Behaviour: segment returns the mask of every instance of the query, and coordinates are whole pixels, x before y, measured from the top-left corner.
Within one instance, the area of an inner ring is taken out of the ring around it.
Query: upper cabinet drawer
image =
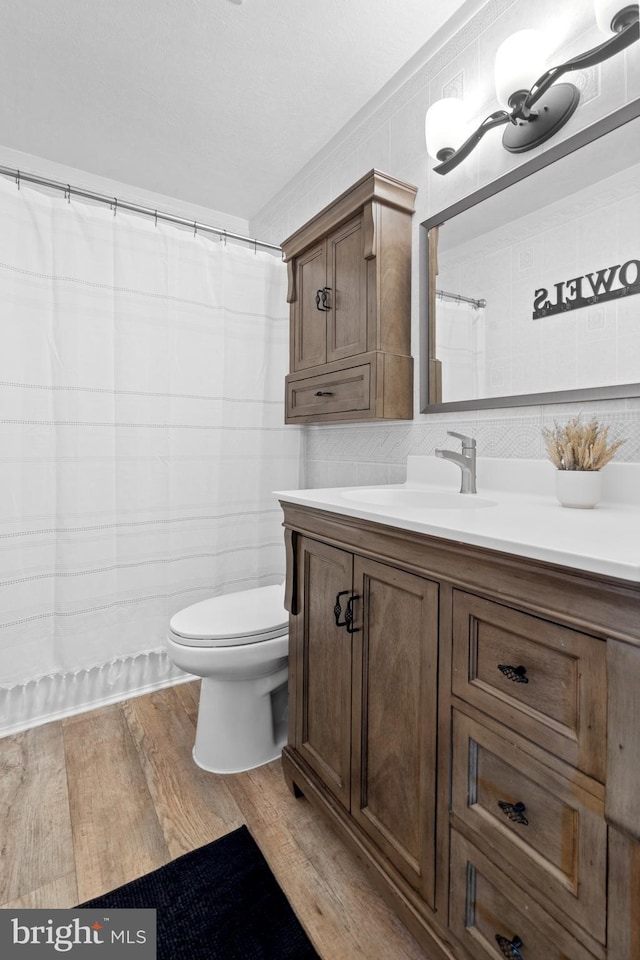
[[[311,371],[290,373],[286,379],[286,422],[294,423],[350,420],[356,415],[361,420],[389,418],[402,418],[410,412],[412,387],[413,363],[411,358],[372,352],[350,360],[344,360],[325,365],[313,376]],[[393,386],[393,380],[401,380],[404,388],[397,392]]]
[[[595,638],[500,604],[454,590],[453,629],[453,693],[594,778],[604,783],[606,751],[606,688],[605,643]]]
[[[288,377],[286,404],[288,418],[293,419],[355,411],[368,411],[371,405],[371,364],[359,364],[329,373],[301,378]]]

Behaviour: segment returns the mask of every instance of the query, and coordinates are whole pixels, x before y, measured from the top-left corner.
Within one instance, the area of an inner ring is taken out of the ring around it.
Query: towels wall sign
[[[532,318],[536,319],[563,312],[570,311],[606,301],[640,293],[640,260],[632,259],[622,264],[618,264],[558,283],[553,284],[551,288],[541,288],[536,290],[534,296]]]

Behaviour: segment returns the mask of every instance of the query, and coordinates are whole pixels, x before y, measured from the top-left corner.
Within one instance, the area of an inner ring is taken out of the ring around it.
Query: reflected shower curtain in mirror
[[[446,299],[437,299],[437,341],[436,356],[441,362],[442,402],[465,400],[483,395],[481,389],[484,384],[484,352],[483,347],[484,337],[485,309],[476,307],[466,302]]]
[[[299,486],[299,430],[283,427],[283,382],[287,364],[288,336],[284,265],[274,255],[210,238],[100,204],[91,205],[0,180],[0,398],[1,471],[0,570],[0,731],[10,729],[171,679],[172,667],[161,652],[169,618],[176,610],[214,595],[284,580],[284,559],[280,509],[272,490]]]

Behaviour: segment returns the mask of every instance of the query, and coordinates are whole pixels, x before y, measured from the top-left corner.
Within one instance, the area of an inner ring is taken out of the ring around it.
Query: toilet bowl
[[[284,604],[284,587],[279,585],[253,589],[209,599],[181,610],[171,618],[166,642],[168,656],[181,670],[202,678],[193,758],[198,766],[213,773],[235,773],[254,768],[278,757],[286,741],[288,619]]]

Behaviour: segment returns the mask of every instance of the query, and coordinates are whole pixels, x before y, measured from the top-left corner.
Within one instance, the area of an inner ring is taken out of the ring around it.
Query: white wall
[[[422,62],[411,60],[411,72],[402,71],[396,84],[387,85],[250,223],[251,234],[279,243],[373,166],[418,186],[414,231],[412,318],[413,355],[416,359],[415,411],[419,411],[419,368],[418,235],[419,223],[531,157],[534,151],[517,158],[501,148],[499,131],[489,132],[475,152],[459,167],[445,177],[432,173],[424,142],[424,115],[429,104],[445,95],[460,95],[472,108],[472,120],[476,124],[498,107],[493,94],[493,64],[497,48],[509,34],[526,27],[539,27],[557,46],[550,56],[550,66],[603,42],[595,23],[591,0],[490,0],[438,50],[426,48]],[[454,427],[477,437],[479,456],[544,458],[541,429],[544,424],[573,415],[579,409],[612,424],[612,435],[628,437],[617,459],[640,462],[640,398],[577,406],[568,404],[415,416],[414,422],[307,427],[305,431],[306,483],[311,486],[403,480],[405,459],[408,453],[432,454],[436,446],[451,445],[445,429]],[[537,150],[542,151],[640,96],[640,44],[600,66],[570,76],[581,91],[581,103],[573,117],[556,138]]]

